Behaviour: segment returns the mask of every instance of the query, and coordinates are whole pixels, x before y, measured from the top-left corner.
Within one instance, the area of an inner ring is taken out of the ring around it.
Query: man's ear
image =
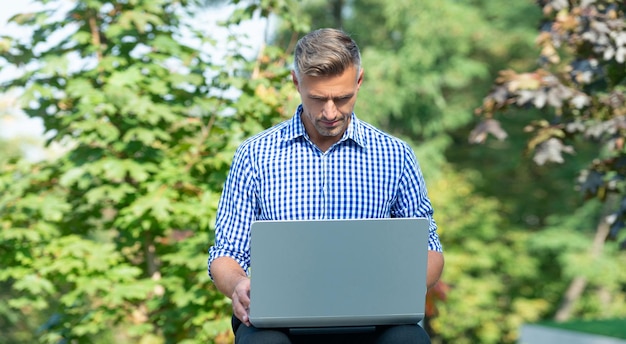
[[[357,81],[357,89],[359,89],[363,81],[364,71],[364,69],[360,67],[359,74]]]
[[[299,93],[299,84],[297,76],[295,71],[291,70],[292,81]]]

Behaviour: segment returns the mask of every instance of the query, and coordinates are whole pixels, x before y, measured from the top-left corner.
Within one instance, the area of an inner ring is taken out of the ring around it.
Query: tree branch
[[[100,34],[96,19],[96,14],[94,14],[90,16],[88,20],[91,33],[92,40],[92,44],[95,45],[98,62],[99,62],[103,59],[101,47],[102,43],[100,38]]]

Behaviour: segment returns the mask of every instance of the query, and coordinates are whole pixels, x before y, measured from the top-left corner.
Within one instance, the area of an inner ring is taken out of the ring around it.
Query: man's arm
[[[233,259],[229,257],[217,257],[211,263],[210,268],[214,283],[220,292],[232,299],[233,309],[233,314],[247,326],[250,326],[249,317],[250,293],[250,280],[239,264]]]
[[[428,197],[425,180],[413,151],[408,145],[405,145],[405,156],[407,164],[402,177],[395,210],[392,210],[392,216],[397,217],[423,217],[429,219],[429,225],[427,277],[427,289],[433,287],[438,281],[441,276],[444,265],[444,259],[441,245],[437,231],[437,227],[433,217],[434,210]]]
[[[431,250],[428,251],[427,276],[427,288],[429,289],[435,285],[438,281],[442,273],[444,265],[444,260],[443,253]]]
[[[237,149],[221,195],[216,216],[215,233],[215,241],[209,250],[209,263],[208,272],[218,290],[228,297],[232,299],[233,314],[246,325],[250,325],[248,318],[250,283],[246,273],[249,265],[249,231],[256,209],[254,173],[248,157],[249,146],[243,145]]]

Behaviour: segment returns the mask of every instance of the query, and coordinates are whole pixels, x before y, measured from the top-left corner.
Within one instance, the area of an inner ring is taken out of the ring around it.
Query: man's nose
[[[331,99],[330,99],[326,101],[323,108],[324,115],[329,116],[334,116],[334,115],[336,112],[336,106],[333,100]]]

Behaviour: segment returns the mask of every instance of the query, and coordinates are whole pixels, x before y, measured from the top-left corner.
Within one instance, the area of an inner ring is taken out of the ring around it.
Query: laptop
[[[428,220],[424,218],[388,218],[380,219],[306,220],[284,221],[255,221],[251,227],[251,261],[250,322],[257,328],[289,328],[293,332],[319,329],[323,331],[341,330],[371,329],[378,325],[414,324],[420,322],[424,315],[425,306],[428,239]]]

